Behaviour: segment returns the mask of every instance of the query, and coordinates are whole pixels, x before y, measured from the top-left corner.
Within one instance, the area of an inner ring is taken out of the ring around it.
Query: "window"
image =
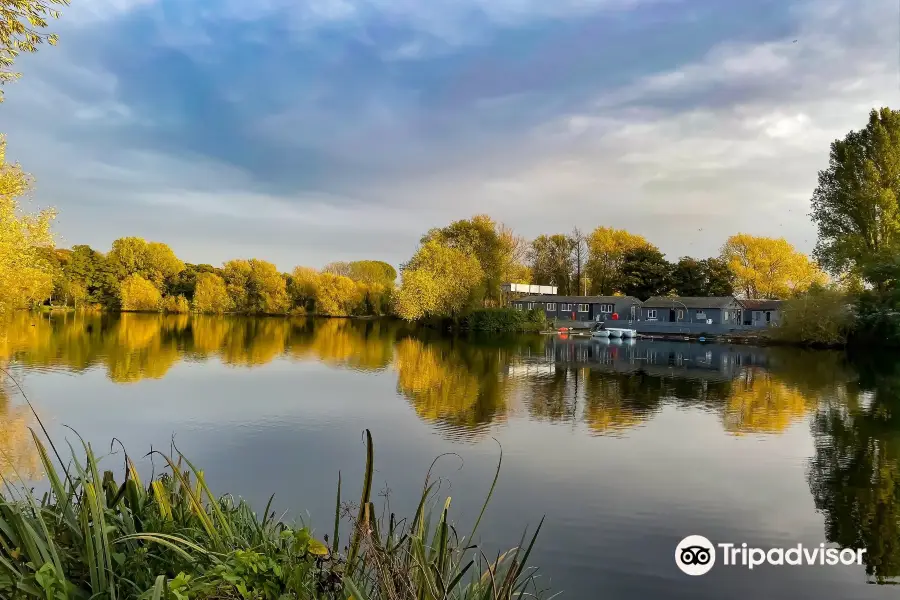
[[[529,302],[528,305],[528,309],[530,310],[534,308],[534,304],[533,302]]]
[[[677,312],[677,318],[678,320],[682,320],[684,317],[684,312],[682,309],[678,309]]]
[[[767,311],[766,312],[766,322],[771,322],[771,312]]]
[[[547,312],[555,312],[556,310],[556,304],[554,303],[547,303],[546,308]]]
[[[571,305],[569,304],[561,304],[560,307],[560,309],[564,312],[571,310]]]
[[[657,319],[657,310],[655,309],[648,309],[647,315],[649,320],[653,320]]]
[[[696,319],[701,320],[706,320],[707,318],[706,314],[704,310],[697,310],[696,313]]]
[[[581,312],[585,313],[590,311],[589,305],[587,304],[579,304],[578,307],[578,311]]]
[[[601,304],[600,307],[600,312],[603,313],[613,313],[614,311],[614,305],[612,304]]]

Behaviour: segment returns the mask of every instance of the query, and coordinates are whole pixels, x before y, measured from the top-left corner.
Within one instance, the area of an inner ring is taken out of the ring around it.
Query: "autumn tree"
[[[315,311],[315,304],[317,296],[318,285],[320,274],[315,269],[301,266],[296,266],[292,272],[288,280],[288,291],[292,307],[311,312]]]
[[[562,234],[540,235],[532,241],[529,253],[532,282],[539,285],[557,285],[559,294],[566,295],[577,291],[572,284],[573,266],[573,246],[571,238]]]
[[[607,227],[598,227],[588,236],[587,243],[588,247],[587,274],[590,281],[590,294],[611,295],[622,290],[622,274],[621,270],[625,254],[631,250],[648,248],[655,249],[644,237],[630,233],[624,230]]]
[[[510,246],[501,239],[501,226],[487,215],[477,215],[469,219],[456,221],[443,228],[430,230],[421,240],[422,244],[432,241],[475,257],[478,262],[482,275],[480,290],[476,293],[478,301],[484,301],[488,304],[499,302],[501,297],[501,286],[504,276],[504,270],[508,267]]]
[[[16,57],[23,52],[30,53],[36,51],[39,45],[45,42],[55,46],[58,39],[56,35],[40,31],[48,26],[47,18],[58,18],[59,14],[54,6],[67,5],[69,0],[0,0],[0,84],[17,79],[20,75],[10,70]],[[4,99],[0,90],[0,103]]]
[[[719,258],[709,258],[700,260],[689,257],[682,257],[672,268],[672,288],[676,295],[686,297],[702,297],[731,296],[734,291],[734,275],[726,262]]]
[[[286,312],[289,307],[289,303],[285,279],[272,263],[257,259],[237,259],[226,262],[224,266],[224,278],[230,299],[237,310],[250,313],[276,314]]]
[[[852,131],[842,140],[832,142],[828,168],[819,172],[818,185],[813,194],[811,216],[818,229],[818,240],[813,256],[834,275],[849,271],[865,277],[867,265],[890,259],[900,251],[900,141],[900,111],[884,108],[871,111],[867,126],[859,131]],[[869,280],[876,285],[880,282]]]
[[[798,251],[784,238],[759,237],[746,234],[738,234],[728,238],[722,249],[721,256],[735,275],[735,289],[747,298],[786,298],[809,289],[814,284],[825,284],[828,278],[808,256]]]
[[[231,309],[232,305],[226,286],[225,281],[218,275],[214,273],[201,273],[197,275],[193,295],[193,310],[197,312],[215,314],[221,314]]]
[[[17,164],[8,164],[5,160],[5,140],[0,136],[0,312],[29,305],[43,300],[49,296],[53,288],[53,266],[45,249],[53,245],[51,226],[55,214],[51,209],[34,214],[23,213],[18,199],[30,189],[31,179]]]
[[[120,308],[125,311],[155,311],[160,309],[162,297],[158,289],[153,283],[137,274],[133,274],[126,277],[121,283],[119,291]]]
[[[423,243],[417,252],[402,270],[402,282],[395,301],[397,314],[407,320],[417,320],[430,317],[456,317],[471,306],[484,277],[479,261],[474,255],[457,248],[444,245],[436,240],[430,240]]]
[[[622,258],[620,267],[620,275],[621,279],[620,292],[644,300],[654,296],[667,295],[671,288],[671,278],[672,266],[660,251],[651,247],[640,247],[627,251]]]
[[[174,253],[168,245],[157,242],[148,242],[138,237],[126,237],[115,240],[107,257],[108,264],[120,281],[132,274],[136,274],[153,282],[161,292],[167,291],[166,284],[171,281],[185,268],[184,264]]]
[[[316,292],[316,313],[333,316],[348,316],[357,314],[363,301],[364,286],[348,277],[331,273],[321,273],[318,278]]]

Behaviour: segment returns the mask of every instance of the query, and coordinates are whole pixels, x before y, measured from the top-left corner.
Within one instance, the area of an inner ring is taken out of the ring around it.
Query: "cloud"
[[[37,200],[59,206],[64,241],[106,248],[114,237],[135,234],[168,242],[188,260],[218,263],[234,256],[270,257],[282,268],[371,255],[397,263],[410,256],[421,233],[434,225],[486,211],[528,235],[613,224],[644,234],[672,256],[715,253],[728,234],[739,231],[784,236],[807,251],[815,235],[806,214],[817,170],[826,165],[829,142],[864,124],[868,110],[897,97],[896,8],[876,0],[816,2],[684,2],[481,0],[424,3],[401,0],[321,0],[301,5],[274,0],[256,3],[94,2],[68,8],[60,22],[62,45],[20,60],[24,80],[6,89],[7,102],[0,107],[0,129],[9,134],[9,152],[38,177]]]

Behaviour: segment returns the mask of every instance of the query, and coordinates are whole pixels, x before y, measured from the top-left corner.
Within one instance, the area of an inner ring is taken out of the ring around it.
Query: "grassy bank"
[[[536,309],[525,311],[521,311],[510,308],[490,308],[475,310],[468,314],[459,322],[462,329],[473,331],[496,332],[539,332],[547,326],[547,320],[542,310]]]
[[[92,447],[82,442],[80,459],[73,458],[64,469],[57,448],[32,432],[51,490],[39,500],[27,487],[6,482],[0,498],[0,598],[62,600],[81,598],[168,600],[281,600],[300,599],[409,600],[510,600],[523,594],[540,596],[533,571],[524,566],[540,529],[511,550],[490,560],[473,541],[496,482],[496,476],[471,534],[462,538],[449,521],[450,498],[438,503],[437,488],[426,479],[415,514],[407,520],[377,510],[371,499],[374,452],[371,436],[367,430],[367,458],[362,493],[356,504],[343,504],[339,479],[334,520],[329,534],[318,538],[309,528],[276,520],[268,505],[260,515],[238,498],[214,496],[200,471],[183,454],[159,455],[167,466],[164,472],[145,485],[132,461],[126,457],[124,481],[117,481],[110,470],[102,473]],[[349,539],[340,540],[341,521],[348,525]]]

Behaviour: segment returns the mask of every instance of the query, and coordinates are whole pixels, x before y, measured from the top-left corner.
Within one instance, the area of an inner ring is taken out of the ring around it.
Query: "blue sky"
[[[129,234],[169,243],[186,261],[217,263],[236,257],[268,258],[285,271],[296,265],[322,266],[327,261],[378,258],[397,264],[412,255],[421,232],[484,211],[526,236],[607,225],[642,233],[672,257],[716,254],[727,235],[740,231],[783,237],[809,252],[816,234],[806,215],[818,170],[826,166],[829,141],[865,124],[870,107],[897,104],[900,93],[900,7],[886,0],[262,0],[74,0],[56,24],[61,45],[18,60],[23,80],[7,87],[0,111],[0,130],[8,134],[9,154],[37,177],[35,204],[57,206],[62,244],[88,243],[105,251],[114,238]]]

